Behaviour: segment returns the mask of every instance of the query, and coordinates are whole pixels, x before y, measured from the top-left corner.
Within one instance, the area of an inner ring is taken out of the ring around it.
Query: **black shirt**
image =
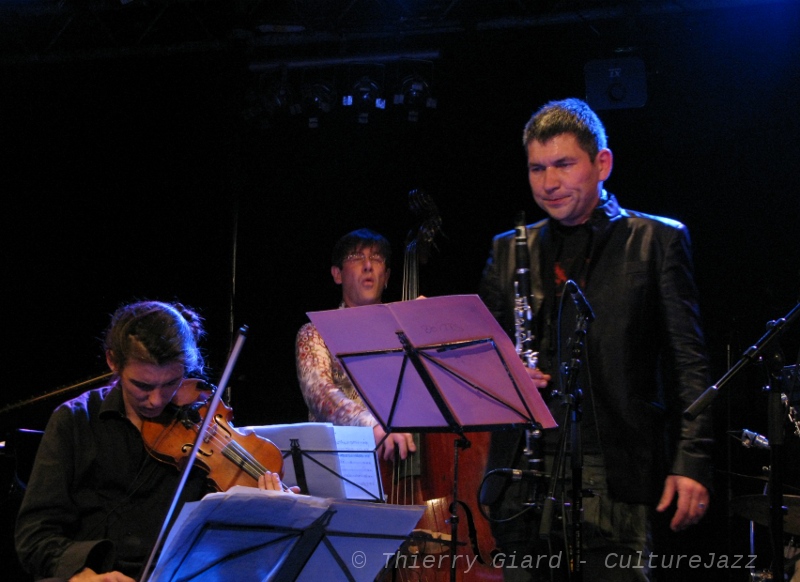
[[[160,531],[180,481],[180,472],[175,466],[156,459],[147,452],[140,432],[125,416],[121,388],[115,384],[87,392],[59,406],[48,421],[20,509],[16,527],[16,545],[21,564],[37,578],[52,576],[68,578],[88,566],[98,572],[117,570],[135,578],[140,575]],[[199,470],[194,468],[185,485],[178,509],[184,502],[197,500],[210,490],[206,476]]]
[[[545,330],[545,334],[550,340],[551,349],[559,350],[550,358],[551,366],[549,370],[557,379],[556,383],[561,390],[566,389],[566,370],[575,356],[579,367],[576,388],[580,390],[580,431],[584,454],[601,454],[597,432],[597,427],[586,352],[575,343],[584,340],[576,335],[578,314],[569,297],[562,297],[566,280],[572,280],[582,289],[586,288],[592,241],[592,231],[589,225],[585,223],[577,226],[565,226],[553,220],[553,232],[552,283],[554,287],[551,295],[554,299],[549,320],[552,329]],[[553,415],[563,415],[564,406],[563,398],[559,396],[549,402]],[[556,377],[556,373],[565,374],[560,378]],[[563,418],[556,417],[560,423]]]

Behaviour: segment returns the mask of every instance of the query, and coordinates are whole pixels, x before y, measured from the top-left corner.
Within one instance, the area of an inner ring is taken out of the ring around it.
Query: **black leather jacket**
[[[583,291],[596,316],[585,337],[586,357],[601,449],[605,461],[610,495],[622,502],[655,504],[661,493],[667,473],[689,476],[711,489],[712,477],[711,457],[712,425],[709,410],[689,421],[681,414],[709,385],[708,357],[701,326],[688,231],[683,224],[669,219],[621,209],[612,195],[594,210],[589,222],[591,233],[588,270]],[[495,236],[478,294],[506,331],[514,336],[514,288],[515,264],[514,230]],[[531,263],[531,296],[543,358],[539,367],[554,374],[555,362],[548,361],[548,344],[554,325],[548,290],[542,277],[553,243],[552,222],[549,218],[528,226],[528,241]],[[487,469],[516,466],[519,460],[519,431],[501,431],[493,434]],[[491,502],[499,493],[498,487],[488,486],[483,490],[484,502]]]

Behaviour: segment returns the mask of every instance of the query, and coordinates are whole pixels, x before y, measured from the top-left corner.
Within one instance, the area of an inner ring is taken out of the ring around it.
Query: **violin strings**
[[[245,470],[251,476],[256,479],[267,471],[267,468],[262,465],[253,457],[240,445],[234,441],[222,449],[223,455]]]
[[[259,476],[265,474],[267,469],[245,449],[234,440],[227,444],[223,439],[216,436],[216,427],[212,431],[211,427],[207,432],[211,435],[205,442],[211,442],[218,445],[224,457],[233,462],[244,470],[253,478],[257,480]],[[199,427],[195,424],[195,430],[199,431]]]

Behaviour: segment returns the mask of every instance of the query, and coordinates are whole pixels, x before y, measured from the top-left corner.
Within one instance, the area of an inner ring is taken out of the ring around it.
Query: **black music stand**
[[[457,295],[312,313],[307,314],[332,352],[339,360],[362,398],[386,432],[450,432],[460,435],[462,448],[468,445],[464,432],[534,427],[553,428],[557,425],[524,367],[510,339],[477,295]],[[454,502],[451,517],[451,580],[455,579],[458,516]],[[458,501],[458,445],[457,441],[454,451],[453,501]]]
[[[152,582],[215,582],[231,580],[254,580],[274,582],[315,582],[322,579],[346,580],[354,582],[372,582],[389,561],[420,519],[425,508],[418,506],[399,506],[351,501],[342,501],[236,486],[223,493],[210,494],[197,502],[186,504],[170,533],[152,577]]]

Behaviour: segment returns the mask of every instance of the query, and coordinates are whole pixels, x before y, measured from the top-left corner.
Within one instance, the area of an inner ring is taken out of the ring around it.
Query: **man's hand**
[[[670,523],[670,527],[675,533],[699,522],[706,513],[710,499],[708,490],[700,483],[688,477],[677,475],[669,475],[665,481],[663,492],[656,510],[662,513],[670,506],[677,492],[677,509]]]
[[[416,453],[416,447],[411,434],[407,433],[391,433],[382,443],[378,450],[378,457],[388,461],[396,459],[396,452],[400,459],[405,460],[409,453]],[[375,425],[373,429],[376,445],[382,441],[387,434],[380,425]]]
[[[526,367],[526,370],[533,381],[536,387],[540,389],[546,388],[552,376],[543,372],[537,368]]]

